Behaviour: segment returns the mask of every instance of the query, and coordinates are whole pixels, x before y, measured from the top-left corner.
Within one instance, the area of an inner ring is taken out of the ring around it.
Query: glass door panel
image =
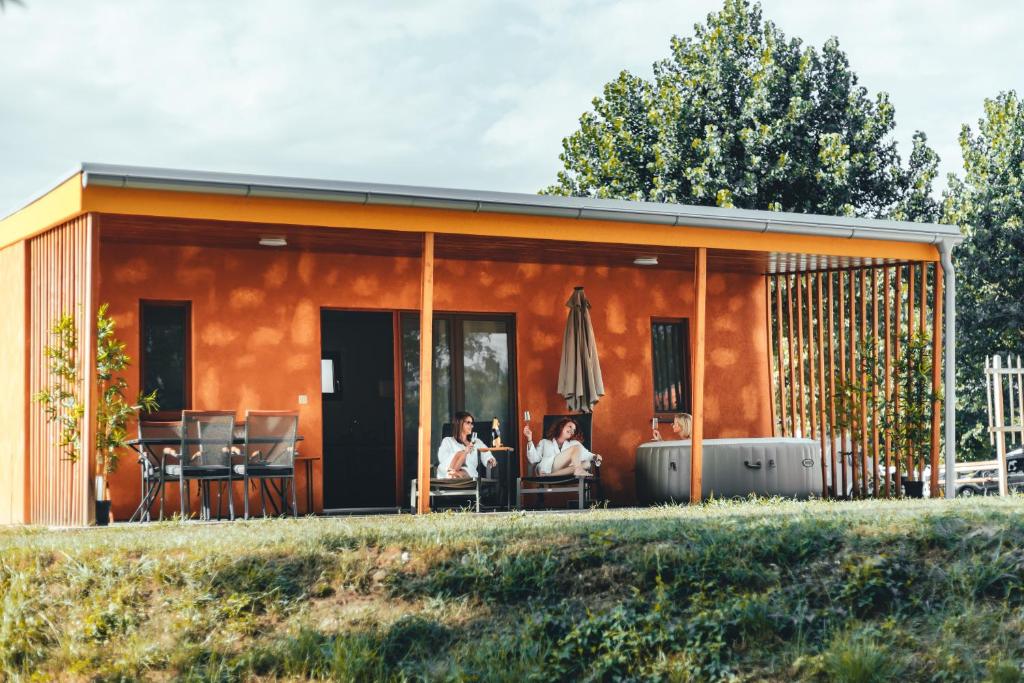
[[[503,432],[511,417],[509,369],[510,349],[510,325],[508,320],[462,319],[461,323],[462,359],[462,405],[476,417],[478,435],[487,445],[491,443],[490,425],[494,417],[499,418]]]
[[[420,340],[419,335],[419,314],[412,313],[401,315],[402,341],[403,425],[404,491],[409,491],[411,480],[417,477],[419,402],[420,379],[419,374]],[[452,413],[451,368],[451,346],[450,323],[445,319],[435,319],[433,326],[432,411],[431,426],[432,453],[436,453],[442,438],[442,426],[449,421]]]

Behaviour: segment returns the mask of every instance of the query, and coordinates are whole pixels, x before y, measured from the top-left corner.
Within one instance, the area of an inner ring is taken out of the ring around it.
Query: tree
[[[118,463],[118,449],[124,447],[127,437],[126,424],[141,411],[149,413],[157,409],[156,391],[146,394],[140,392],[134,406],[126,401],[127,382],[121,374],[131,363],[123,342],[117,340],[114,320],[107,315],[108,303],[99,306],[96,315],[96,359],[94,380],[98,398],[95,415],[96,425],[96,440],[93,446],[96,457],[96,475],[104,484],[96,490],[99,497],[105,496],[105,477],[115,471]],[[54,342],[44,348],[50,385],[32,397],[44,407],[48,421],[57,423],[59,435],[56,444],[67,461],[74,463],[82,456],[82,427],[85,416],[85,405],[79,393],[82,389],[82,374],[79,365],[78,329],[73,314],[61,313],[50,327]]]
[[[563,140],[563,169],[546,193],[872,217],[895,216],[910,220],[934,220],[937,210],[930,190],[938,159],[921,132],[916,134],[910,166],[903,168],[893,137],[894,109],[885,92],[872,97],[858,82],[835,38],[828,40],[820,51],[787,37],[771,21],[763,21],[760,5],[743,0],[726,0],[723,9],[695,27],[693,37],[673,37],[670,57],[655,63],[652,81],[623,71],[581,117],[579,129]]]
[[[954,252],[957,281],[957,371],[959,456],[968,459],[990,458],[992,450],[985,430],[987,407],[984,372],[984,357],[997,353],[1024,354],[1024,175],[1024,107],[1015,92],[1011,91],[985,101],[983,118],[979,120],[977,134],[967,124],[962,127],[960,141],[964,162],[964,178],[950,176],[944,199],[944,221],[960,225],[966,239]]]

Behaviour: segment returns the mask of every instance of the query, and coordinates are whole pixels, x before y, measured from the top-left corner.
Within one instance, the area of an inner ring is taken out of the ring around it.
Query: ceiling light
[[[287,240],[283,237],[261,237],[259,241],[259,245],[263,246],[274,247],[281,247],[287,245]]]
[[[658,256],[642,256],[634,259],[633,262],[635,265],[644,266],[653,266],[658,265]]]

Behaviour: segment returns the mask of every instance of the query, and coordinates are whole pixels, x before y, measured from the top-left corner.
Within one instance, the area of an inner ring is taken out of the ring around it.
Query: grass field
[[[13,529],[0,531],[0,669],[9,680],[269,680],[274,679],[548,681],[565,680],[1024,681],[1024,500],[1004,500],[837,503],[748,502],[634,510],[597,510],[582,514],[479,515],[452,513],[419,516],[282,520],[207,525],[166,523],[136,527],[59,531]]]

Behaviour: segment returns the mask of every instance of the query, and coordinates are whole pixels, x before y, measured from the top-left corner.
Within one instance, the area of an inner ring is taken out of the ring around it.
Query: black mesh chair
[[[246,412],[244,444],[241,455],[243,461],[232,468],[233,478],[243,480],[244,502],[244,518],[249,519],[249,502],[250,482],[255,483],[259,489],[263,516],[266,516],[266,495],[268,483],[272,486],[274,481],[280,482],[275,492],[280,496],[280,507],[273,506],[283,513],[288,504],[286,498],[286,485],[290,483],[292,516],[297,517],[295,474],[295,464],[298,416],[297,411],[259,411],[251,410]]]
[[[474,500],[475,512],[480,512],[482,508],[482,499],[489,492],[496,490],[499,485],[499,481],[492,477],[492,467],[486,465],[484,475],[480,476],[479,468],[476,478],[458,479],[439,478],[431,477],[429,484],[429,494],[432,509],[436,498],[465,498]],[[411,484],[410,501],[412,509],[416,509],[418,496],[418,479],[413,479]],[[452,436],[452,427],[450,423],[445,423],[442,427],[442,439]],[[435,472],[439,464],[436,452],[431,452],[431,471]]]
[[[182,518],[190,517],[190,482],[194,480],[199,484],[202,504],[201,519],[210,519],[210,483],[218,483],[218,511],[222,485],[230,485],[232,477],[232,446],[234,435],[234,413],[225,411],[186,411],[182,414],[180,450],[166,454],[165,458],[177,460],[175,464],[165,464],[165,472],[168,477],[177,478],[180,486],[180,505]],[[232,496],[228,495],[229,517],[234,520],[234,509]]]
[[[591,464],[591,477],[579,477],[572,475],[541,475],[538,470],[538,464],[529,464],[530,476],[517,478],[516,490],[517,496],[517,508],[523,508],[523,496],[538,495],[543,508],[545,494],[576,493],[578,509],[585,509],[592,500],[595,489],[601,498],[600,467],[596,461]],[[543,435],[561,419],[569,416],[576,422],[579,428],[576,437],[588,450],[592,448],[592,413],[575,415],[545,415],[543,422]]]
[[[140,503],[131,520],[151,521],[151,508],[159,495],[159,519],[162,520],[164,515],[165,487],[168,480],[165,467],[168,455],[175,456],[176,452],[172,446],[180,442],[180,422],[160,422],[140,420],[138,424],[139,453],[138,457],[141,475],[141,492]]]

